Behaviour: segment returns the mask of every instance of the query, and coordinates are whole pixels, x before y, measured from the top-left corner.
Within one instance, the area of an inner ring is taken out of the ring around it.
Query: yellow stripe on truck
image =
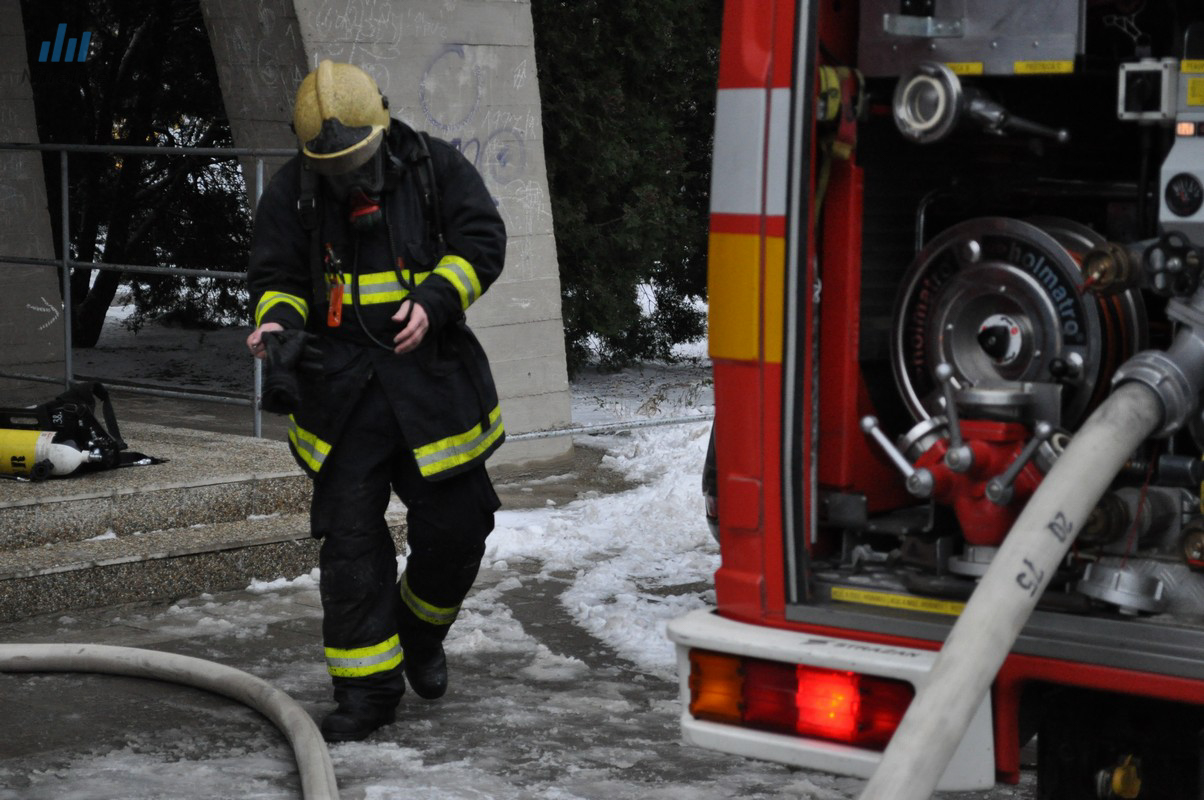
[[[761,326],[764,321],[764,361],[781,364],[782,354],[785,243],[782,237],[765,237],[765,274],[761,270],[761,236],[749,234],[712,233],[709,239],[708,258],[709,352],[712,358],[755,361],[761,357]],[[762,310],[763,297],[770,298],[767,307]]]
[[[712,358],[754,361],[759,353],[758,339],[760,294],[759,258],[760,254],[760,237],[755,235],[714,233],[709,236],[708,257],[708,298],[709,352]]]
[[[764,323],[764,361],[768,363],[781,364],[783,359],[784,331],[783,325],[785,298],[785,239],[780,237],[766,237],[766,244]]]

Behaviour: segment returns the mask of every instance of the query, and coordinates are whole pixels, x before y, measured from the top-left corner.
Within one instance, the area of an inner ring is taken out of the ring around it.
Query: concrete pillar
[[[56,270],[52,268],[5,264],[0,264],[0,372],[63,377],[64,345],[63,309]],[[40,152],[0,151],[0,255],[53,260],[55,254]],[[19,0],[0,0],[0,19],[7,21],[0,28],[0,142],[38,142],[30,74],[27,67],[25,36]],[[0,378],[0,404],[38,402],[60,391],[60,387]]]
[[[251,4],[241,0],[200,0],[214,55],[226,111],[237,147],[295,148],[296,141],[289,127],[296,89],[307,72],[304,48],[292,0],[260,0]],[[242,159],[242,166],[249,193],[255,193],[255,164],[253,159]],[[265,178],[269,178],[285,159],[265,161]]]
[[[560,286],[544,157],[530,2],[525,0],[270,0],[253,4],[232,0],[202,0],[229,114],[239,146],[295,146],[288,127],[293,96],[301,78],[323,58],[355,63],[374,76],[389,100],[393,115],[416,128],[452,142],[479,168],[504,217],[509,235],[506,269],[501,279],[470,309],[469,320],[490,356],[501,395],[506,428],[511,434],[570,424],[570,407],[560,302]],[[571,451],[571,440],[564,438],[506,444],[494,463],[517,463],[561,457]]]

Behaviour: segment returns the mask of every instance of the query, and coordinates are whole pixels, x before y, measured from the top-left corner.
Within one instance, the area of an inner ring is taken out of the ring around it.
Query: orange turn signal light
[[[741,669],[741,661],[738,657],[693,649],[690,653],[691,671],[689,683],[691,693],[690,712],[695,718],[713,721],[740,724],[741,719],[743,679]]]

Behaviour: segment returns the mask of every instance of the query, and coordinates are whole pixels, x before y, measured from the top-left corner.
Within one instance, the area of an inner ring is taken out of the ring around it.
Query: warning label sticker
[[[832,587],[830,596],[833,600],[913,611],[944,614],[958,616],[965,609],[965,604],[957,601],[947,601],[937,599],[842,587]]]
[[[1020,75],[1059,74],[1068,74],[1073,73],[1074,61],[1064,60],[1046,60],[1042,61],[1014,61],[1014,73]]]

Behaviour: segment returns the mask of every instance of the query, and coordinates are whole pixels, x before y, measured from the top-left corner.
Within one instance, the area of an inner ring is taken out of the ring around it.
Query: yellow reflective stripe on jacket
[[[353,275],[345,273],[342,277],[345,289],[344,303],[355,302],[355,292],[359,292],[358,303],[365,305],[384,303],[398,303],[408,295],[408,291],[398,279],[395,271],[361,274],[357,285],[353,283]],[[402,270],[402,275],[404,280],[415,285],[419,284],[429,276],[429,272],[412,273],[408,270]]]
[[[385,641],[371,646],[349,649],[325,647],[325,652],[328,672],[334,677],[363,677],[395,668],[401,664],[403,659],[399,636],[395,634]]]
[[[289,440],[300,457],[313,471],[318,472],[331,449],[331,445],[298,425],[293,415],[289,415],[289,427],[288,434]]]
[[[304,299],[298,296],[276,291],[265,291],[261,297],[256,307],[255,320],[257,326],[261,324],[264,316],[271,308],[282,303],[286,304],[294,308],[301,315],[303,322],[308,316],[308,304]]]
[[[364,305],[382,303],[398,303],[407,293],[398,280],[396,273],[392,271],[375,273],[361,274],[357,285],[352,282],[352,275],[346,273],[343,277],[345,288],[344,303],[357,302]]]
[[[451,625],[456,619],[460,606],[448,607],[438,607],[419,598],[414,594],[408,583],[408,574],[403,574],[400,586],[401,599],[419,619],[430,624],[444,626]]]
[[[414,454],[422,476],[428,477],[471,461],[487,450],[503,433],[500,406],[496,406],[489,414],[489,427],[483,431],[480,422],[465,433],[455,435],[415,449]]]
[[[439,275],[449,281],[456,289],[460,297],[462,310],[466,310],[482,293],[481,285],[475,270],[469,262],[457,256],[449,255],[442,258],[432,273]]]

